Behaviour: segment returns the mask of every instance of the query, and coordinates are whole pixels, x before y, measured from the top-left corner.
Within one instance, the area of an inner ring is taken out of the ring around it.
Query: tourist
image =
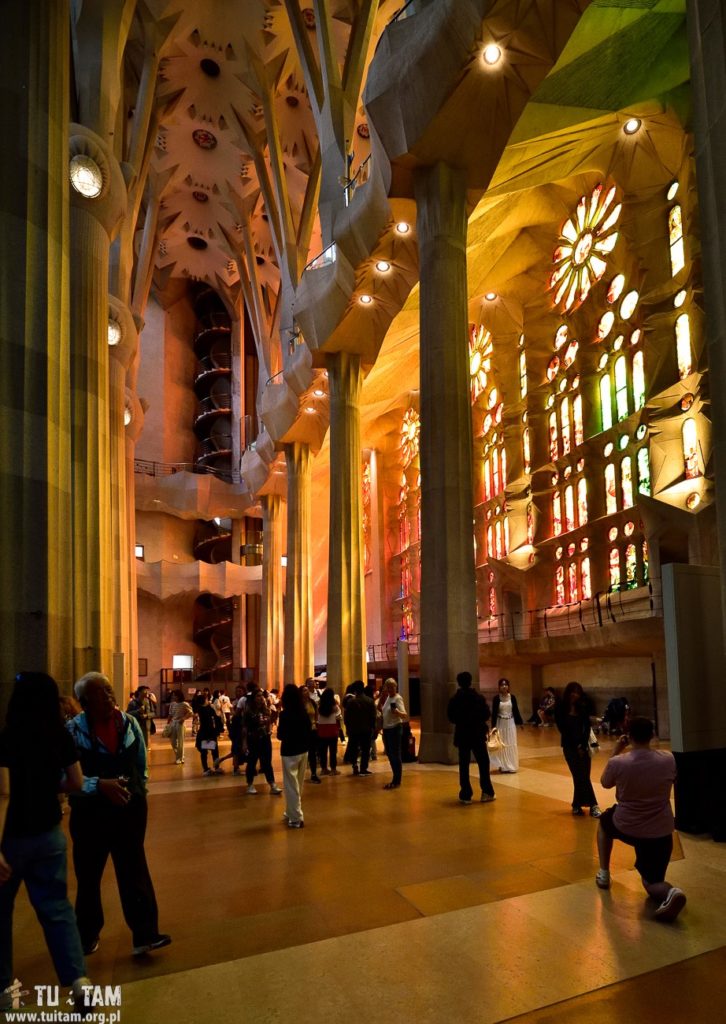
[[[280,715],[277,732],[281,745],[281,757],[283,769],[283,782],[286,806],[283,816],[286,820],[288,828],[299,829],[304,828],[304,817],[301,800],[311,736],[310,718],[303,704],[302,690],[293,684],[289,684],[284,687],[281,700],[282,708]]]
[[[449,721],[455,725],[453,743],[458,750],[459,762],[459,802],[468,805],[472,803],[473,791],[470,780],[470,761],[473,754],[478,766],[481,795],[481,802],[490,802],[496,799],[490,776],[490,764],[486,741],[490,711],[487,701],[483,695],[472,688],[472,675],[468,672],[460,672],[457,676],[458,689],[448,703],[447,714]]]
[[[318,707],[317,732],[321,770],[323,775],[339,775],[337,768],[337,748],[342,718],[342,714],[333,689],[329,686],[322,693]],[[328,769],[328,759],[331,765]]]
[[[499,750],[490,754],[490,762],[492,766],[497,768],[500,773],[517,773],[519,766],[518,744],[517,737],[517,727],[523,727],[523,721],[518,706],[516,697],[510,693],[509,679],[503,678],[498,681],[498,692],[493,701],[492,714],[492,726],[497,729],[500,745]]]
[[[176,765],[184,764],[185,721],[193,717],[193,711],[191,705],[184,700],[183,692],[178,689],[171,692],[172,699],[169,705],[167,724],[169,731],[169,738],[175,754],[175,761]]]
[[[389,761],[392,772],[392,780],[383,787],[389,790],[400,787],[402,779],[402,752],[401,748],[402,734],[402,724],[408,718],[402,697],[397,693],[397,682],[392,678],[387,678],[384,683],[379,699],[378,706],[382,714],[382,729],[384,749]]]
[[[271,710],[263,692],[257,687],[246,699],[244,715],[244,730],[248,755],[246,767],[247,795],[257,795],[258,791],[254,783],[258,764],[270,787],[270,794],[281,795],[282,789],[276,784],[272,760],[272,728],[273,718]]]
[[[591,818],[599,818],[601,814],[590,779],[591,761],[589,744],[591,725],[591,703],[578,682],[571,682],[566,685],[562,700],[556,711],[556,723],[560,732],[562,750],[573,780],[572,815],[583,816],[582,805],[589,806]]]

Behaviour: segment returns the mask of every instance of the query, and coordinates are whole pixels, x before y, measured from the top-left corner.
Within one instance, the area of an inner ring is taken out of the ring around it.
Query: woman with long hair
[[[582,805],[589,806],[590,817],[599,818],[601,814],[590,778],[591,762],[589,747],[591,703],[578,682],[569,682],[566,687],[562,699],[556,711],[556,722],[561,735],[561,744],[564,756],[573,780],[572,816],[583,816]]]
[[[498,682],[498,692],[493,701],[492,714],[492,724],[497,730],[501,746],[499,750],[490,753],[490,759],[492,766],[496,767],[500,773],[516,773],[519,768],[519,762],[517,732],[517,727],[523,727],[523,722],[518,706],[516,697],[511,693],[509,679],[501,678]]]
[[[67,866],[65,837],[60,827],[61,813],[58,793],[81,790],[83,778],[73,740],[63,724],[58,688],[54,680],[45,673],[18,673],[8,707],[5,727],[0,735],[0,909],[0,1011],[12,1008],[12,999],[8,990],[14,978],[12,958],[12,922],[15,897],[23,881],[40,923],[61,985],[70,986],[77,1011],[85,1014],[83,986],[89,985],[75,914],[67,898]]]
[[[177,689],[171,692],[172,699],[169,705],[167,723],[172,731],[169,737],[175,756],[176,765],[184,764],[185,721],[193,717],[194,712],[190,704],[184,700],[183,690]]]
[[[327,687],[321,695],[318,707],[317,731],[321,769],[323,775],[339,775],[337,768],[337,747],[342,721],[342,714],[334,692],[331,687]],[[330,763],[330,768],[328,768],[328,755]]]
[[[299,829],[304,827],[304,818],[301,801],[301,797],[311,740],[312,728],[310,718],[304,706],[302,690],[293,684],[287,684],[284,688],[281,700],[282,708],[278,725],[278,737],[281,743],[281,757],[283,769],[283,785],[286,807],[284,814],[288,828]]]

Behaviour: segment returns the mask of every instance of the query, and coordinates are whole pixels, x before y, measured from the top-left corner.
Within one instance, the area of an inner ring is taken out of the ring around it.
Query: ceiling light
[[[118,345],[121,339],[122,335],[120,324],[116,321],[112,319],[108,319],[107,335],[107,339],[109,346],[114,346]]]
[[[131,423],[133,416],[131,408],[127,404],[124,410],[124,425],[127,426]]]
[[[497,300],[497,293],[492,291],[485,293],[484,300],[491,302]]]
[[[364,294],[360,296],[359,300],[361,304],[367,305],[371,304],[373,301],[372,295]]]
[[[623,126],[623,130],[625,134],[632,135],[638,132],[643,122],[638,118],[633,117],[627,120]]]
[[[313,391],[313,396],[320,398],[320,397],[324,397],[325,393],[323,389],[317,388]]]
[[[497,64],[501,58],[502,54],[500,47],[493,43],[489,43],[484,49],[482,55],[484,61],[487,65],[492,66]]]
[[[70,160],[70,181],[75,190],[86,198],[93,199],[100,195],[103,187],[103,175],[97,163],[91,158],[82,154],[77,154]]]
[[[686,501],[686,507],[690,510],[695,510],[701,502],[701,498],[699,492],[692,492],[687,496]]]
[[[406,234],[410,231],[410,227],[408,223],[404,222],[400,222],[396,224],[396,231],[400,234]]]
[[[307,406],[304,411],[309,414],[314,414],[316,411],[315,407],[311,406]]]
[[[379,272],[384,273],[388,272],[391,266],[389,262],[385,260],[380,260],[376,262],[376,268]]]

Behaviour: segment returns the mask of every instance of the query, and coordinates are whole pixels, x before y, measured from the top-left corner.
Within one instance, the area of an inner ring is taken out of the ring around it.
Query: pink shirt
[[[674,820],[670,804],[671,789],[676,777],[676,766],[674,757],[670,752],[648,749],[634,749],[609,760],[602,775],[601,782],[604,788],[616,788],[617,808],[613,816],[614,825],[624,834],[638,838],[658,838],[673,833]]]

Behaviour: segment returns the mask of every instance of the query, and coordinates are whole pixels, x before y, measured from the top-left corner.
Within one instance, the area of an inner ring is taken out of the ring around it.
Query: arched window
[[[571,562],[568,567],[568,577],[569,599],[572,603],[579,601],[578,572],[576,562]]]
[[[618,549],[614,547],[610,550],[609,559],[609,577],[611,590],[618,590],[620,587],[620,555]]]
[[[503,491],[507,485],[507,464],[506,449],[502,446],[500,454],[501,483],[501,490]]]
[[[611,384],[609,375],[605,374],[600,380],[600,394],[601,406],[602,428],[605,431],[611,428],[613,423],[612,414]]]
[[[500,493],[501,489],[500,466],[500,462],[499,449],[495,446],[492,451],[492,470],[493,492],[496,495]]]
[[[693,372],[693,365],[689,315],[683,312],[676,320],[675,328],[677,355],[679,378],[683,379]]]
[[[685,258],[683,238],[682,215],[681,205],[676,205],[670,209],[668,225],[669,229],[669,241],[671,270],[672,276],[676,276],[683,268],[685,264]]]
[[[575,529],[574,490],[572,485],[568,485],[565,489],[565,527],[566,531],[571,531]]]
[[[562,532],[562,519],[561,498],[560,491],[558,490],[554,492],[552,501],[553,515],[553,536],[559,536]]]
[[[591,600],[592,594],[590,560],[588,556],[581,561],[581,596],[583,600]]]
[[[644,582],[647,582],[649,578],[649,569],[648,548],[647,541],[643,540],[642,545],[643,574]]]
[[[618,511],[617,505],[616,486],[615,465],[611,463],[606,465],[604,473],[606,497],[606,514],[610,515]]]
[[[495,524],[495,540],[496,558],[500,560],[503,556],[503,547],[502,524],[501,520],[498,519]]]
[[[616,361],[614,366],[615,388],[615,397],[617,416],[619,421],[625,419],[628,415],[627,365],[625,356],[621,355]]]
[[[523,398],[527,395],[527,377],[526,356],[524,350],[522,350],[519,355],[519,371],[520,393],[520,397]]]
[[[551,461],[555,461],[559,458],[558,443],[557,418],[554,411],[550,414],[549,421],[549,453]]]
[[[578,524],[580,527],[585,525],[588,521],[587,490],[587,482],[585,477],[581,477],[577,483]]]
[[[527,518],[527,540],[531,546],[534,542],[535,528],[533,506],[531,502],[527,506],[526,516]]]
[[[522,435],[523,455],[523,466],[525,474],[531,474],[531,462],[530,441],[529,428],[525,427]]]
[[[403,552],[409,547],[410,540],[408,513],[408,495],[409,491],[408,484],[405,474],[401,477],[401,484],[399,494],[399,535],[400,551]]]
[[[556,569],[555,578],[555,603],[558,605],[565,605],[565,575],[563,566],[559,565]]]
[[[629,508],[633,506],[634,502],[632,472],[632,461],[630,456],[627,456],[621,460],[621,476],[622,508]]]
[[[638,492],[648,495],[651,495],[651,486],[648,447],[643,447],[638,450],[637,457],[638,483]]]
[[[684,421],[682,429],[682,439],[683,453],[685,468],[685,475],[687,479],[698,478],[701,474],[698,455],[698,436],[696,422],[694,419],[689,417]]]
[[[492,489],[491,470],[490,460],[488,457],[484,459],[484,481],[485,499],[490,500],[493,495]]]
[[[509,531],[509,521],[507,516],[505,516],[503,521],[504,535],[504,549],[503,553],[506,557],[509,551],[510,542]]]
[[[643,351],[637,351],[633,357],[632,368],[633,402],[635,410],[642,408],[645,403],[645,386],[644,363]]]
[[[487,529],[487,559],[494,558],[496,554],[495,552],[493,536],[493,526],[490,524]]]
[[[574,439],[574,442],[576,447],[583,443],[584,439],[582,401],[582,396],[578,394],[573,400]]]
[[[626,587],[631,589],[637,586],[637,563],[636,548],[634,543],[629,543],[626,548],[625,557]]]
[[[562,454],[566,455],[570,453],[572,447],[571,441],[570,406],[569,397],[564,397],[560,406],[560,420],[562,447]]]

